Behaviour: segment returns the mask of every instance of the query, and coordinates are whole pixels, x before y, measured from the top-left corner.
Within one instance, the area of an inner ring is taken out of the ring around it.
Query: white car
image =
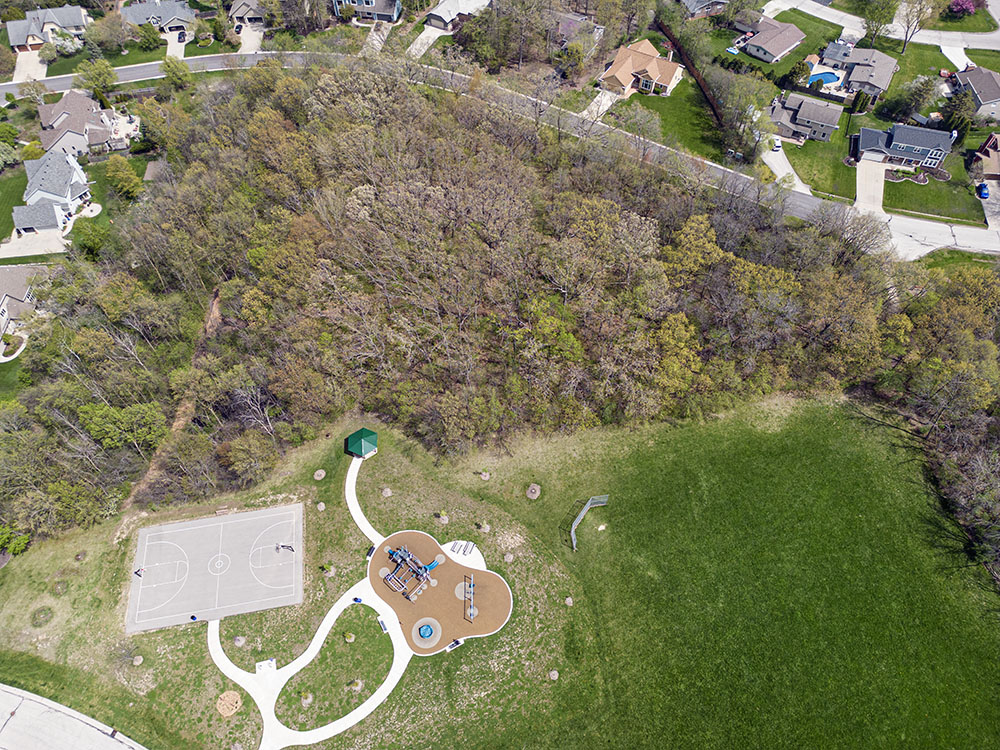
[[[773,145],[771,150],[776,152],[781,151],[782,147],[780,139],[775,138],[773,144]]]

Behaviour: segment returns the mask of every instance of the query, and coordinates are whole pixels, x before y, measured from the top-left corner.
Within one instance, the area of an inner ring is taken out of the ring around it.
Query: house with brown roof
[[[1000,133],[991,133],[984,142],[977,150],[974,156],[974,161],[982,164],[984,178],[1000,180]]]
[[[792,24],[777,21],[766,16],[762,16],[750,29],[754,34],[746,43],[744,50],[747,54],[769,63],[774,63],[780,60],[805,39],[805,34]]]
[[[985,68],[977,67],[954,74],[954,77],[961,91],[970,91],[977,108],[977,114],[984,117],[1000,118],[1000,74]]]
[[[602,88],[616,94],[623,95],[631,89],[636,89],[643,93],[654,93],[666,96],[670,94],[682,77],[684,66],[672,61],[672,51],[669,58],[662,57],[650,41],[646,39],[621,47],[616,51],[615,58],[599,78]]]
[[[112,146],[113,125],[116,115],[112,110],[103,109],[91,98],[77,91],[69,91],[56,103],[39,105],[38,112],[42,127],[40,138],[43,148],[47,151],[57,151],[74,156],[86,153],[108,151]]]

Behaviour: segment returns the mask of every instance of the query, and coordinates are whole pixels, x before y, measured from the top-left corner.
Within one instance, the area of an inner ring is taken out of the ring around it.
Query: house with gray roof
[[[259,0],[235,0],[227,13],[231,22],[235,24],[246,24],[250,23],[261,24],[264,22],[264,18],[265,12]]]
[[[887,91],[894,74],[898,69],[897,61],[889,55],[873,49],[860,49],[849,43],[839,41],[829,43],[820,54],[822,64],[837,70],[846,70],[848,74],[839,87],[850,92],[863,91],[875,99]]]
[[[426,15],[426,24],[430,26],[448,31],[453,31],[465,21],[481,12],[489,6],[491,0],[442,0]]]
[[[65,33],[81,39],[87,26],[94,21],[91,17],[81,6],[65,5],[60,7],[27,11],[24,19],[7,22],[8,41],[15,52],[37,50],[45,43],[53,41],[57,32]]]
[[[699,18],[712,16],[720,14],[725,10],[729,0],[676,0],[687,8],[688,18]]]
[[[49,151],[41,159],[24,161],[28,181],[23,196],[26,205],[14,207],[12,212],[16,234],[20,235],[45,229],[63,229],[78,207],[90,200],[89,185],[85,174],[79,164],[73,157],[59,151]]]
[[[38,112],[42,127],[40,138],[43,148],[47,151],[59,151],[74,156],[86,153],[107,151],[111,148],[113,124],[116,114],[111,110],[102,109],[94,100],[82,93],[70,90],[56,103],[39,105]]]
[[[903,166],[937,168],[950,152],[956,136],[954,132],[949,132],[914,126],[896,124],[884,131],[870,128],[861,128],[859,134],[853,137],[855,154],[858,160],[874,161]]]
[[[19,319],[29,311],[34,309],[37,301],[33,292],[33,286],[41,278],[47,276],[49,268],[42,264],[22,264],[0,267],[0,335],[12,332]]]
[[[363,20],[385,21],[392,23],[398,20],[402,10],[401,0],[333,0],[334,14],[338,17],[342,17],[346,7],[353,7],[356,17]]]
[[[121,8],[122,17],[129,23],[138,26],[149,23],[162,32],[186,31],[195,24],[195,13],[186,2],[179,0],[147,0],[143,2],[135,3]]]
[[[755,33],[746,43],[744,50],[747,54],[769,63],[774,63],[780,60],[805,39],[805,34],[792,24],[777,21],[762,15],[750,30]]]
[[[832,103],[815,99],[792,93],[787,95],[784,100],[775,99],[769,111],[770,118],[775,125],[779,136],[803,142],[808,139],[828,142],[832,133],[839,128],[839,122],[844,108]]]
[[[977,114],[984,117],[1000,118],[1000,74],[982,67],[978,67],[957,73],[953,76],[960,90],[971,92],[973,98],[977,108]]]

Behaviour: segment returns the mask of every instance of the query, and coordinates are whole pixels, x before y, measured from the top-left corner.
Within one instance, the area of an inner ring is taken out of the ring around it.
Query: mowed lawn
[[[12,207],[23,204],[23,196],[27,183],[27,176],[22,166],[6,170],[0,177],[0,241],[9,238],[13,231]]]
[[[105,59],[114,67],[118,67],[163,60],[166,55],[167,46],[165,42],[153,50],[142,50],[136,42],[127,42],[125,53],[110,53],[105,55]],[[86,51],[81,51],[71,56],[60,56],[47,67],[47,76],[54,76],[74,73],[80,63],[88,59]]]
[[[995,50],[975,49],[967,49],[966,53],[969,58],[978,65],[996,71],[1000,71],[1000,51]]]
[[[222,623],[223,644],[231,658],[247,669],[264,657],[286,663],[306,645],[329,605],[364,573],[367,544],[343,506],[344,437],[363,423],[378,430],[380,454],[363,465],[357,488],[364,512],[380,532],[412,527],[449,539],[473,539],[515,592],[514,615],[501,632],[436,657],[413,660],[386,704],[349,732],[321,745],[326,750],[356,747],[571,748],[650,748],[991,747],[1000,733],[997,595],[985,573],[961,555],[960,534],[938,513],[917,455],[897,445],[898,434],[862,421],[845,405],[777,398],[699,424],[596,430],[558,437],[527,435],[510,440],[503,451],[484,451],[454,460],[436,458],[387,427],[349,417],[326,429],[328,437],[294,450],[267,486],[191,508],[149,508],[157,522],[213,513],[220,503],[242,508],[298,500],[306,504],[304,605],[227,618]],[[64,700],[156,748],[255,747],[259,718],[247,695],[237,716],[224,721],[213,708],[219,692],[234,687],[210,664],[201,625],[165,629],[128,639],[145,659],[140,668],[122,666],[121,601],[134,545],[112,543],[116,522],[39,543],[0,572],[0,589],[10,606],[0,609],[5,642],[0,658],[5,681]],[[304,725],[325,720],[354,702],[344,683],[361,676],[367,689],[385,670],[386,653],[370,617],[336,623],[322,657],[287,688],[280,711]],[[563,546],[558,526],[577,499],[610,493],[610,505],[592,510],[579,529],[579,551]],[[54,609],[54,620],[42,629],[28,625],[29,613],[42,604]],[[530,481],[542,485],[540,500],[524,498]],[[312,692],[317,702],[304,711],[298,692]],[[65,597],[51,592],[59,579],[69,582]],[[337,569],[329,580],[318,571],[321,562]],[[347,629],[360,639],[349,647],[341,639]],[[441,510],[451,517],[445,528],[432,515]],[[329,472],[320,483],[311,478],[317,466]],[[233,646],[234,635],[247,636],[245,648]]]
[[[896,209],[918,212],[971,222],[986,223],[981,200],[975,196],[973,186],[965,169],[961,153],[952,152],[942,163],[942,167],[951,173],[951,180],[945,183],[931,178],[926,185],[919,185],[910,181],[896,182],[885,181],[883,208],[890,211]]]
[[[911,42],[907,47],[905,55],[901,52],[902,40],[880,38],[875,48],[897,59],[899,70],[895,72],[886,96],[891,98],[903,87],[919,76],[928,76],[939,80],[940,69],[954,70],[954,65],[944,56],[939,47]],[[868,46],[867,39],[862,41],[862,46]]]
[[[846,165],[843,161],[849,154],[849,145],[847,136],[849,115],[846,111],[840,118],[838,130],[834,131],[829,142],[808,140],[800,147],[786,143],[782,145],[786,155],[799,177],[815,191],[839,196],[853,200],[856,196],[856,169]]]
[[[572,499],[610,492],[610,505],[592,511],[579,529],[580,551],[561,555],[586,592],[579,604],[594,614],[600,664],[591,693],[577,696],[581,704],[593,706],[585,722],[594,733],[611,726],[602,746],[626,748],[668,746],[712,748],[895,747],[985,747],[1000,735],[1000,707],[993,687],[1000,678],[997,596],[986,574],[960,554],[954,528],[938,515],[916,456],[895,446],[896,437],[853,416],[848,407],[808,405],[750,409],[704,425],[649,430],[630,448],[613,438],[576,449],[573,462],[551,441],[526,442],[521,453],[494,466],[475,461],[504,477],[508,505],[556,549],[556,525]],[[540,732],[532,746],[584,746],[580,720]],[[497,732],[495,746],[517,746],[529,734],[513,720]],[[539,506],[529,506],[513,494],[530,480],[544,488]]]
[[[660,116],[663,144],[680,148],[698,156],[717,161],[722,158],[723,152],[718,136],[718,129],[707,103],[701,91],[690,77],[685,77],[677,85],[669,97],[635,93],[626,100],[615,105],[604,117],[605,122],[621,127],[623,123],[615,116],[627,107],[642,106],[655,112]]]

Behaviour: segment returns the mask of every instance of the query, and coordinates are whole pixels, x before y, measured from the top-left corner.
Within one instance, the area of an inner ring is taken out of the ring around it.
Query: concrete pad
[[[6,685],[0,685],[0,748],[12,750],[31,750],[43,748],[47,750],[145,750],[142,746],[109,726],[47,699]]]
[[[0,245],[0,258],[5,258],[58,253],[65,252],[66,243],[61,234],[59,229],[46,229],[20,237],[16,237],[16,231],[12,232],[11,238],[6,242]]]
[[[160,35],[167,43],[167,48],[166,55],[177,58],[183,59],[184,55],[184,49],[187,43],[182,43],[178,41],[178,32],[168,32]]]
[[[425,54],[439,37],[452,34],[450,32],[427,25],[418,37],[414,40],[406,51],[406,55],[413,59],[418,59]]]
[[[884,177],[886,164],[879,162],[861,160],[857,165],[856,185],[857,193],[854,207],[859,210],[877,214],[883,214],[882,206],[884,189]]]
[[[956,71],[963,71],[968,65],[973,64],[966,54],[963,47],[953,46],[941,46],[940,48],[943,55],[948,58],[951,63],[955,66]]]
[[[39,51],[27,51],[17,53],[15,69],[12,76],[12,82],[19,83],[31,80],[41,80],[47,76],[47,65],[39,59]]]
[[[983,206],[988,226],[992,229],[1000,229],[1000,181],[996,180],[985,180],[988,186],[990,194],[990,198],[982,201]]]
[[[212,620],[231,615],[302,603],[302,504],[144,528],[140,532],[134,563],[130,571],[131,585],[125,631],[130,633],[192,622],[192,615],[198,620]]]
[[[597,95],[584,110],[581,115],[585,120],[592,121],[598,120],[620,99],[619,95],[609,91],[601,89]]]
[[[260,50],[263,39],[264,30],[262,26],[255,24],[251,25],[244,25],[239,35],[241,40],[241,44],[239,49],[239,53],[246,54],[252,54],[256,53]]]

